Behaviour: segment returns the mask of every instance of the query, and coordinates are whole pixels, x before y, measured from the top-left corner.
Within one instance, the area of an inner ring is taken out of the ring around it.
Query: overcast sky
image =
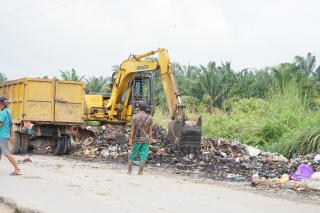
[[[0,0],[0,72],[4,73],[11,79],[23,77],[59,76],[59,70],[69,70],[74,67],[80,74],[88,76],[111,75],[112,65],[119,64],[132,53],[142,53],[159,47],[163,47],[169,50],[172,61],[193,65],[206,64],[211,60],[219,62],[224,61],[231,61],[233,68],[237,70],[245,68],[259,68],[275,65],[281,62],[290,62],[296,54],[305,56],[309,51],[320,58],[320,1],[315,0],[205,0],[33,0]]]

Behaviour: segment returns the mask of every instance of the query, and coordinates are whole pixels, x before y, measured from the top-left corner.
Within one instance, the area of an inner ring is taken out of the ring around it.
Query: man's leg
[[[138,175],[143,175],[143,170],[147,160],[149,152],[149,144],[147,143],[143,143],[145,144],[141,144],[140,153],[139,151],[140,161],[140,166],[139,170]]]
[[[17,163],[12,155],[10,154],[8,146],[9,142],[8,140],[2,140],[0,143],[1,150],[3,155],[6,156],[10,163],[14,166],[15,170],[10,174],[12,175],[18,175],[21,171],[17,164]]]
[[[18,166],[18,165],[13,156],[12,156],[9,152],[6,156],[10,162],[14,167],[15,168],[14,172],[11,173],[11,175],[19,175],[21,171],[19,167]]]
[[[140,147],[139,145],[141,144],[133,144],[133,149],[132,147],[131,153],[128,160],[128,172],[126,173],[131,174],[132,172],[133,159],[134,161],[135,159],[137,154]]]

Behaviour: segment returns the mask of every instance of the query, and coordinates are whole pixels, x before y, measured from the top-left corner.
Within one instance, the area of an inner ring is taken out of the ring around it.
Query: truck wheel
[[[53,142],[55,143],[52,149],[53,150],[53,154],[56,155],[63,155],[65,151],[65,142],[64,137],[61,137],[53,139],[54,140]]]
[[[21,138],[20,136],[21,140],[20,142],[21,144],[20,153],[22,154],[26,154],[28,152],[29,140],[28,135],[24,134],[21,134]]]
[[[20,132],[15,132],[14,135],[14,144],[9,143],[9,152],[12,154],[19,154],[20,152],[21,140],[21,136]]]
[[[65,143],[65,147],[64,152],[65,155],[69,155],[71,151],[72,147],[71,143],[71,139],[70,136],[64,137],[65,141],[64,139]]]

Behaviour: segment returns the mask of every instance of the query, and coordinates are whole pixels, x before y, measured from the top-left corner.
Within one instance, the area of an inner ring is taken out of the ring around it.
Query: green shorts
[[[148,157],[149,151],[149,145],[148,143],[144,143],[140,144],[135,143],[133,146],[133,148],[129,157],[129,161],[130,160],[134,161],[136,158],[137,154],[139,154],[139,157],[141,161],[146,161]]]

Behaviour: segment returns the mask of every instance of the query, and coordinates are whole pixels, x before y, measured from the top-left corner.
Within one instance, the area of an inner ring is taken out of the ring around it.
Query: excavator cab
[[[133,114],[136,114],[138,110],[137,106],[139,102],[143,101],[146,104],[147,108],[146,112],[149,114],[153,115],[155,110],[154,99],[154,74],[151,72],[147,72],[143,73],[138,73],[133,76],[133,80],[131,86],[131,95],[129,100],[129,104],[133,106]],[[114,84],[114,80],[116,75],[117,75],[117,71],[112,74],[112,75],[110,87],[112,88]]]
[[[150,72],[145,73],[138,73],[134,75],[131,85],[131,94],[129,100],[129,105],[132,105],[133,110],[133,114],[136,114],[138,110],[137,106],[140,101],[142,101],[146,104],[147,108],[146,113],[153,115],[155,110],[154,99],[154,74]],[[87,115],[86,120],[97,121],[108,122],[107,116],[108,112],[105,106],[110,98],[111,94],[87,94],[85,98],[86,102],[86,109]],[[114,84],[114,79],[117,74],[117,71],[112,74],[110,86],[112,88]]]
[[[132,91],[132,98],[131,103],[134,107],[133,108],[133,114],[136,114],[138,109],[137,108],[138,102],[142,101],[146,104],[147,108],[146,112],[149,114],[153,115],[155,110],[154,101],[154,77],[153,73],[149,72],[150,73],[139,73],[134,75],[134,78],[131,93]]]

